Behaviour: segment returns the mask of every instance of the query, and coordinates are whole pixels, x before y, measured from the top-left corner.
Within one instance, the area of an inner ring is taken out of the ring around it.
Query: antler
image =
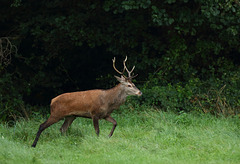
[[[135,68],[135,67],[134,65],[131,71],[128,70],[125,64],[127,60],[127,55],[123,63],[125,68],[126,68],[126,70],[128,73],[129,78],[133,78],[131,76],[131,74]]]
[[[123,62],[124,67],[122,72],[120,72],[120,71],[116,69],[115,64],[115,60],[116,62],[115,56],[113,60],[112,58],[113,63],[113,67],[118,73],[122,75],[126,78],[131,79],[137,76],[138,74],[134,76],[131,76],[131,74],[135,68],[135,67],[134,65],[132,69],[130,72],[126,66],[127,56],[126,56],[125,60]],[[123,74],[125,70],[128,72],[128,77],[127,77]]]
[[[113,60],[112,58],[113,63],[113,67],[115,70],[117,72],[122,75],[126,78],[127,77],[123,74],[126,68],[124,63],[124,67],[122,72],[120,72],[120,71],[116,69],[115,64],[116,59],[115,56]],[[125,60],[126,60],[126,59],[125,58]]]

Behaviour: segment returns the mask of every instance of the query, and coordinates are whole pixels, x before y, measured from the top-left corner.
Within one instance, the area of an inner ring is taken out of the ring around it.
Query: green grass
[[[40,124],[46,120],[43,118],[36,118],[29,121],[20,121],[13,127],[7,127],[7,125],[0,124],[0,163],[43,163],[84,163],[118,163],[122,164],[143,163],[143,164],[150,163],[206,163],[240,163],[240,122],[239,118],[217,118],[211,115],[189,114],[184,113],[178,114],[167,112],[156,111],[149,109],[140,112],[123,109],[119,112],[111,114],[117,120],[118,125],[112,138],[107,137],[112,127],[111,123],[101,120],[100,123],[100,137],[96,136],[91,120],[83,118],[76,119],[65,136],[61,135],[59,129],[63,121],[52,126],[45,130],[40,137],[39,141],[36,148],[30,148]]]

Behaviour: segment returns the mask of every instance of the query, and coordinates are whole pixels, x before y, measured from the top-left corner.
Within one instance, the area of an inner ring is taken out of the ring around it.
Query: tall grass
[[[45,119],[33,119],[29,121],[18,121],[14,127],[9,127],[5,124],[0,124],[0,163],[95,163],[188,163],[240,163],[240,123],[239,118],[225,118],[223,117],[217,118],[211,115],[188,114],[186,113],[175,114],[170,112],[165,112],[148,109],[144,111],[128,110],[123,107],[121,111],[117,112],[112,115],[117,121],[118,125],[112,138],[107,137],[112,127],[111,123],[104,120],[100,121],[100,137],[96,136],[91,120],[83,118],[76,119],[69,130],[66,135],[62,136],[59,130],[62,122],[56,124],[50,127],[43,132],[36,148],[30,148],[39,126]]]

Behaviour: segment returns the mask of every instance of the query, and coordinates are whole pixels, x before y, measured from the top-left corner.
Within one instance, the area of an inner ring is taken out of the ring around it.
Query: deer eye
[[[131,85],[128,85],[128,87],[131,87]]]

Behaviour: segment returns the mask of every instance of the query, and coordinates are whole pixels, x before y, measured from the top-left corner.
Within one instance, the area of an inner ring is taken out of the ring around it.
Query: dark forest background
[[[43,0],[39,1],[25,0],[1,0],[0,10],[0,121],[16,120],[20,117],[30,117],[34,113],[49,113],[49,109],[37,107],[49,105],[51,99],[61,93],[98,88],[106,89],[118,84],[113,76],[117,74],[112,67],[112,58],[116,56],[118,69],[122,67],[122,60],[128,55],[128,67],[136,65],[135,73],[140,75],[133,81],[142,91],[144,95],[140,98],[132,97],[128,104],[137,109],[147,104],[157,109],[179,111],[195,111],[230,116],[239,114],[240,106],[240,0],[162,0],[104,0],[100,1],[88,0],[55,0],[49,1]]]

